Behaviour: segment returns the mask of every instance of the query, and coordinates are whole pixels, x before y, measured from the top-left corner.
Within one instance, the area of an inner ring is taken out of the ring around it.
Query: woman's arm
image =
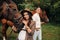
[[[28,22],[24,20],[23,21],[24,25],[25,23],[25,27],[29,34],[31,31],[31,30],[27,24],[28,24]]]
[[[35,30],[35,22],[32,22],[31,28],[30,29],[28,25],[27,28],[26,28],[28,33],[31,35],[33,35]]]
[[[27,32],[30,33],[31,31],[32,30],[28,27],[30,26],[25,25]]]

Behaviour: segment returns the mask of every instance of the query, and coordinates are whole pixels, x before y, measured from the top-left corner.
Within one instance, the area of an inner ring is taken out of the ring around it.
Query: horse
[[[40,9],[40,14],[39,15],[41,19],[41,22],[48,23],[49,21],[49,19],[47,15],[45,10]],[[32,10],[34,11],[31,11],[33,15],[36,13],[36,10]]]
[[[0,20],[2,24],[2,30],[3,40],[6,40],[7,38],[6,32],[9,26],[11,27],[15,26],[18,27],[16,26],[21,26],[20,23],[20,21],[22,25],[21,18],[22,20],[22,18],[18,11],[17,5],[11,0],[3,0],[1,6],[0,4],[1,8],[0,6],[0,12],[1,16],[0,14]],[[16,21],[20,20],[19,21],[19,22]],[[19,16],[18,17],[18,15],[19,15]],[[17,23],[16,24],[16,22],[17,22]]]

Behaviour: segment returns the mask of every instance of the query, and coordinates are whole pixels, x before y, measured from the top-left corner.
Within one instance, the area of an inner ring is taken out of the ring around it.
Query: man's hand
[[[44,24],[46,22],[41,22],[41,24]]]
[[[17,31],[17,28],[13,26],[12,27],[13,31]]]

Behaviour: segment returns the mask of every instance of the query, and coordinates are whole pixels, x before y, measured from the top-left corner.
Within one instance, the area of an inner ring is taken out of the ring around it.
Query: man
[[[38,40],[42,40],[42,37],[41,26],[40,16],[39,15],[41,8],[38,7],[36,10],[36,12],[32,17],[33,19],[36,23],[36,28],[34,29],[36,29],[33,36],[33,39],[36,40],[38,36]]]

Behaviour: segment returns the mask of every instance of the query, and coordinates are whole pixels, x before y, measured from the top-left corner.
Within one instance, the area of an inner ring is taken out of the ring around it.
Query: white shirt
[[[40,17],[38,13],[35,13],[32,17],[33,21],[37,22],[36,23],[36,28],[41,28],[41,24]]]
[[[21,29],[26,29],[25,26]]]

